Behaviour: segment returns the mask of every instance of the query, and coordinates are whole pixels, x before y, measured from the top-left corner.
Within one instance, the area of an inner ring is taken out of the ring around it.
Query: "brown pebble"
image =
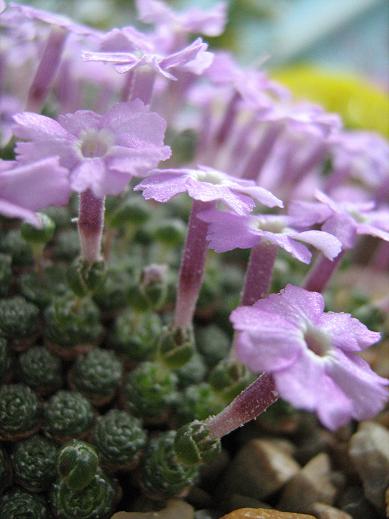
[[[269,440],[264,440],[254,439],[241,448],[238,453],[232,461],[219,488],[221,494],[230,495],[235,493],[251,497],[258,500],[262,500],[282,488],[284,484],[300,470],[300,466],[290,455],[284,447]]]
[[[115,513],[110,519],[193,519],[194,515],[194,510],[192,506],[185,502],[179,499],[171,499],[167,501],[167,507],[162,510],[155,512],[126,512],[124,511]]]
[[[322,503],[316,503],[312,506],[311,511],[317,519],[353,519],[351,515],[343,511],[326,504]]]
[[[255,509],[251,508],[244,508],[230,513],[222,517],[221,519],[316,519],[311,515],[297,513],[283,512],[277,510],[273,510],[258,508]]]
[[[385,507],[385,492],[389,484],[389,431],[375,422],[365,422],[359,425],[358,431],[351,438],[349,451],[351,459],[362,481],[363,486],[366,498],[375,506],[383,512]]]
[[[321,502],[327,504],[332,505],[335,499],[337,491],[332,481],[332,475],[329,457],[326,453],[321,453],[310,460],[286,485],[282,493],[278,507],[284,510],[290,510],[296,512],[310,512],[312,505],[317,502]]]

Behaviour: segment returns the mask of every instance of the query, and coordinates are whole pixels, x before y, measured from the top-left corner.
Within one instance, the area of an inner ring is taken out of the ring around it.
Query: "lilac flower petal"
[[[138,149],[134,149],[118,146],[114,146],[110,155],[106,157],[106,163],[110,169],[130,175],[135,176],[143,175],[154,167],[155,164],[162,160],[166,160],[170,155],[170,148],[166,146],[165,147],[149,146]]]
[[[175,19],[173,10],[167,6],[164,2],[157,0],[136,0],[136,7],[139,19],[146,23],[155,23],[159,24],[168,23]]]
[[[326,205],[330,208],[333,213],[341,213],[341,210],[337,203],[320,190],[316,190],[315,193],[315,198],[320,202]]]
[[[361,234],[368,235],[376,237],[385,241],[389,241],[389,232],[367,223],[363,223],[356,226],[356,230],[357,234]]]
[[[132,66],[139,61],[131,53],[127,52],[104,52],[84,51],[81,56],[83,60],[88,61],[96,61],[106,63],[120,64],[124,64]]]
[[[116,143],[123,146],[137,147],[141,148],[146,143],[152,143],[158,146],[163,146],[164,136],[166,128],[166,121],[156,113],[149,111],[142,101],[136,100],[129,103],[119,103],[113,106],[102,118],[101,125],[110,129],[118,135]]]
[[[332,212],[326,205],[314,202],[296,201],[292,201],[288,207],[288,214],[291,218],[291,222],[293,226],[302,227],[309,227],[317,223],[322,223],[331,216]]]
[[[68,132],[76,136],[80,135],[82,131],[93,129],[97,129],[100,127],[101,115],[89,110],[78,110],[77,112],[59,115],[58,120],[59,124]]]
[[[261,231],[260,234],[266,240],[279,246],[298,260],[304,263],[308,264],[311,260],[312,255],[308,248],[304,245],[295,241],[295,240],[284,234],[278,234],[270,232],[265,231]]]
[[[359,351],[363,350],[372,345],[380,340],[380,333],[369,330],[366,326],[351,315],[347,313],[343,313],[325,312],[320,319],[320,328],[331,337],[331,341],[334,346],[346,352]]]
[[[223,185],[216,185],[206,182],[198,182],[188,176],[186,184],[188,194],[193,198],[204,202],[211,201],[220,200],[227,205],[238,214],[247,214],[256,206],[250,197],[235,191],[235,190]]]
[[[14,163],[14,167],[0,172],[0,199],[25,209],[36,211],[52,205],[63,205],[67,203],[69,196],[70,190],[67,170],[59,166],[57,157],[52,157],[29,164],[21,165]]]
[[[189,45],[183,49],[168,56],[160,60],[160,64],[161,68],[166,69],[174,68],[188,63],[196,59],[199,53],[205,52],[208,46],[207,44],[203,42],[201,38],[198,38]]]
[[[283,207],[283,202],[269,191],[268,190],[258,186],[255,186],[247,188],[240,188],[241,192],[245,192],[250,196],[264,205],[268,207]]]
[[[186,178],[181,176],[180,174],[168,173],[159,173],[145,179],[139,184],[135,186],[134,191],[142,191],[143,197],[146,199],[153,199],[164,204],[166,202],[175,196],[186,191]]]
[[[34,226],[39,227],[40,221],[38,217],[35,212],[12,203],[2,199],[0,195],[0,214],[1,214],[9,218],[16,218],[21,219]]]
[[[346,214],[335,214],[327,219],[327,220],[322,227],[322,230],[326,232],[335,236],[342,244],[343,248],[348,249],[352,248],[354,246],[356,234],[356,226],[354,222],[351,217]]]
[[[55,156],[59,156],[61,165],[66,168],[70,169],[78,162],[77,152],[72,142],[67,143],[57,140],[51,141],[47,140],[43,146],[41,141],[29,142],[17,142],[15,149],[16,154],[20,162],[27,163]],[[35,144],[39,142],[39,145]]]
[[[289,367],[293,364],[302,353],[304,346],[304,342],[301,337],[300,331],[279,316],[274,316],[265,312],[258,312],[258,320],[255,326],[251,326],[249,330],[240,332],[238,337],[236,353],[240,361],[249,367],[251,371],[255,372],[268,371],[274,373]],[[288,334],[288,341],[285,341],[285,334]]]
[[[373,372],[367,362],[355,355],[352,357],[336,349],[331,361],[326,366],[326,372],[330,375],[333,380],[352,401],[353,405],[353,417],[358,420],[365,420],[375,415],[381,410],[389,395],[387,388],[388,380],[378,376]]]
[[[195,59],[182,66],[183,70],[190,72],[196,75],[202,75],[211,65],[213,61],[214,57],[213,53],[205,51],[198,54]]]
[[[201,33],[207,36],[215,37],[220,35],[223,33],[227,17],[227,7],[224,2],[220,2],[209,9],[203,11],[197,8],[191,8],[181,17],[184,26],[186,30],[192,33]]]
[[[314,323],[320,318],[324,308],[324,301],[323,296],[319,293],[308,291],[293,285],[289,284],[278,294],[272,294],[265,299],[257,301],[254,306],[260,310],[267,311],[276,314],[280,313],[288,320],[293,323],[299,322],[304,324],[307,320]]]
[[[61,139],[66,139],[70,136],[65,129],[56,121],[48,117],[30,112],[23,112],[25,113],[16,114],[14,117],[15,122],[17,123],[14,129],[14,132],[16,136],[23,139],[44,140],[55,137]]]
[[[298,357],[293,364],[282,370],[273,372],[277,390],[282,398],[286,399],[298,408],[312,411],[316,409],[324,377],[324,364],[313,357],[308,351],[304,351]]]
[[[73,171],[71,177],[71,186],[73,190],[79,193],[83,192],[89,189],[91,189],[96,197],[101,198],[105,195],[101,191],[100,187],[103,182],[105,174],[105,166],[103,161],[99,158],[91,158],[80,163]]]
[[[202,33],[208,36],[218,36],[223,32],[226,20],[226,7],[224,3],[220,3],[209,9],[203,10],[196,8],[191,8],[181,13],[176,13],[163,2],[158,0],[137,0],[136,5],[140,20],[145,22],[159,24],[165,24],[171,26],[174,31],[175,27],[178,32],[182,31],[194,33]]]
[[[352,402],[334,382],[328,375],[324,375],[321,380],[321,388],[318,395],[317,410],[318,416],[320,420],[325,426],[331,430],[335,430],[347,423],[352,415]]]
[[[202,220],[209,223],[207,238],[209,241],[209,247],[219,253],[226,252],[238,248],[252,248],[261,241],[259,236],[249,231],[250,227],[246,224],[252,217],[241,216],[227,212],[213,210],[201,212],[198,217]]]
[[[241,331],[248,330],[253,327],[256,327],[263,313],[262,311],[254,306],[240,306],[233,311],[230,315],[230,320],[233,324],[235,330]]]
[[[338,256],[341,251],[342,247],[341,242],[334,236],[326,232],[313,230],[301,232],[293,236],[293,239],[296,240],[308,243],[312,245],[323,253],[328,259],[332,260]]]

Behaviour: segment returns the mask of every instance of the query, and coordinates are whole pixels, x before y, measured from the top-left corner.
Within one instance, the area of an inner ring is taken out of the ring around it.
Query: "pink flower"
[[[70,189],[67,170],[59,165],[58,157],[50,157],[42,160],[25,164],[20,164],[14,161],[0,161],[0,213],[11,218],[20,218],[35,226],[40,226],[40,219],[34,212],[52,205],[65,205],[68,201]]]
[[[98,199],[104,196],[117,194],[126,188],[130,179],[156,166],[160,160],[166,160],[170,155],[170,148],[163,144],[165,121],[157,114],[149,111],[140,100],[129,103],[119,103],[112,107],[103,115],[90,111],[82,110],[69,114],[59,116],[58,122],[45,116],[27,112],[14,116],[16,122],[15,133],[20,138],[29,140],[32,142],[17,142],[16,153],[24,162],[54,155],[59,156],[61,165],[69,170],[71,187],[75,192],[83,192],[90,188]]]
[[[314,230],[300,231],[293,229],[293,220],[285,215],[239,215],[228,212],[223,212],[211,209],[200,214],[199,218],[209,223],[208,234],[209,246],[217,252],[224,252],[238,248],[252,248],[260,243],[266,241],[283,249],[297,259],[305,263],[309,263],[312,255],[305,244],[312,245],[318,249],[329,259],[334,259],[341,250],[341,244],[337,238],[326,232]]]
[[[238,214],[248,214],[255,206],[255,200],[269,207],[277,206],[282,207],[282,202],[267,190],[258,186],[252,181],[237,178],[205,166],[200,166],[199,169],[176,169],[154,170],[139,184],[133,190],[142,191],[145,199],[152,199],[164,203],[180,193],[186,192],[191,198],[204,202],[221,201]]]
[[[305,226],[309,226],[315,223],[324,224],[322,229],[336,236],[342,243],[345,249],[349,249],[353,247],[356,241],[357,235],[368,235],[377,237],[385,241],[389,241],[389,211],[384,209],[374,210],[375,202],[360,202],[336,201],[320,191],[316,191],[317,203],[311,202],[293,202],[290,206],[290,213],[293,217],[297,225]]]
[[[69,32],[83,36],[102,36],[101,32],[97,30],[75,22],[66,16],[57,14],[30,6],[20,4],[13,2],[9,3],[10,12],[14,12],[21,15],[25,18],[38,21],[59,27]]]
[[[223,32],[226,21],[226,5],[223,3],[219,3],[209,9],[204,10],[194,7],[190,8],[183,12],[176,12],[163,2],[159,0],[136,0],[136,5],[139,17],[142,21],[162,25],[167,25],[177,32],[196,33],[201,33],[210,36],[218,36]]]
[[[159,75],[171,80],[176,80],[176,77],[171,73],[175,70],[188,71],[200,75],[212,62],[213,54],[206,52],[207,46],[199,37],[189,45],[178,51],[170,54],[161,53],[157,40],[143,34],[130,27],[115,29],[106,35],[101,44],[102,49],[110,49],[106,52],[83,52],[82,56],[85,61],[95,61],[113,64],[118,73],[126,73],[135,70],[140,67],[148,67]]]
[[[383,408],[388,395],[386,388],[388,381],[376,375],[358,353],[378,341],[381,335],[372,331],[349,314],[344,313],[324,312],[324,301],[321,294],[307,291],[289,284],[284,290],[259,301],[252,306],[240,307],[230,314],[234,327],[240,333],[238,338],[237,353],[240,360],[255,372],[265,371],[272,374],[280,396],[297,407],[310,411],[316,411],[322,423],[330,429],[335,429],[345,424],[352,418],[363,420],[373,416]]]

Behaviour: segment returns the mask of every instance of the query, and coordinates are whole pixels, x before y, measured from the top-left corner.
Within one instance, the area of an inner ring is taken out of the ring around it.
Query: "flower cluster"
[[[139,483],[146,495],[165,496],[160,466],[174,476],[172,495],[178,495],[196,476],[196,465],[218,450],[218,438],[264,411],[279,396],[299,409],[315,412],[326,427],[336,429],[352,419],[363,420],[381,412],[387,399],[386,379],[375,374],[361,355],[381,338],[349,313],[326,311],[322,292],[336,277],[336,268],[352,269],[352,261],[382,274],[389,268],[389,143],[375,134],[344,129],[340,118],[309,102],[296,102],[286,88],[269,78],[263,69],[241,67],[228,52],[210,51],[201,36],[220,36],[226,23],[226,5],[222,3],[207,11],[195,8],[177,13],[160,0],[137,0],[138,18],[150,28],[143,31],[131,26],[102,31],[76,23],[68,18],[18,4],[0,2],[0,25],[4,33],[0,56],[0,128],[0,214],[23,220],[22,236],[29,244],[36,269],[23,272],[17,284],[8,280],[1,297],[15,284],[45,322],[46,355],[75,363],[68,371],[68,389],[59,390],[47,403],[42,434],[58,442],[90,435],[103,453],[104,468],[98,466],[93,449],[90,485],[105,487],[100,517],[106,517],[115,499],[115,487],[102,470],[131,470],[139,462],[146,439],[137,418],[152,426],[205,419],[211,409],[217,415],[207,421],[194,422],[176,437],[172,431],[150,442]],[[40,330],[10,315],[5,326],[0,322],[0,346],[3,334],[17,351],[32,344]],[[218,321],[226,323],[228,313],[233,326],[231,353],[221,334],[201,339],[202,324],[214,316],[221,304]],[[15,273],[23,269],[23,245],[15,239],[16,222],[10,222],[0,253],[11,254]],[[54,486],[55,505],[61,510],[63,495],[83,499],[70,474],[64,474]],[[53,206],[71,206],[55,237],[48,215],[36,213]],[[0,421],[0,436],[14,442],[40,427],[35,416],[12,435]],[[112,402],[120,392],[117,404],[125,408],[100,417],[92,435],[94,408]],[[179,269],[175,257],[185,235],[181,218],[190,213]],[[217,344],[206,367],[194,346],[194,336],[204,354]],[[68,228],[78,196],[77,234]],[[95,348],[104,336],[118,354]],[[106,435],[119,445],[122,463],[114,459],[115,445],[105,445]],[[49,390],[62,387],[57,363]],[[189,379],[193,383],[185,394],[186,409],[177,396]],[[170,286],[171,276],[165,263],[177,271],[176,293]],[[127,430],[139,442],[139,452],[124,439]],[[214,278],[207,275],[207,257],[216,264]],[[235,268],[243,276],[217,282]],[[32,314],[27,302],[23,305],[15,296],[11,303]],[[249,387],[246,368],[260,377]],[[240,297],[229,307],[231,286]],[[328,308],[336,309],[332,290]],[[64,409],[60,430],[55,422]],[[232,251],[225,262],[220,254]],[[66,240],[75,235],[78,245]],[[43,390],[37,381],[33,391]],[[190,414],[193,400],[197,412]],[[248,255],[234,249],[249,249]]]

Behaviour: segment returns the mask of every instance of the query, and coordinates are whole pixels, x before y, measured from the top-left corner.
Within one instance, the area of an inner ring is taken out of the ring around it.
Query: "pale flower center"
[[[310,351],[311,351],[316,355],[320,357],[324,357],[328,353],[331,348],[330,340],[329,340],[328,336],[319,329],[314,327],[308,327],[307,331],[305,332],[304,337],[306,343]]]
[[[277,233],[281,233],[285,230],[285,226],[283,222],[279,220],[275,220],[263,218],[260,218],[255,220],[255,227],[260,230],[270,232],[277,234]]]
[[[90,158],[103,157],[109,150],[113,143],[113,137],[111,133],[106,129],[98,130],[90,129],[82,132],[80,136],[80,149],[81,153],[84,158]]]
[[[207,182],[215,185],[219,185],[225,183],[225,179],[224,175],[216,171],[210,170],[212,171],[197,171],[196,174],[196,179],[200,181]]]

